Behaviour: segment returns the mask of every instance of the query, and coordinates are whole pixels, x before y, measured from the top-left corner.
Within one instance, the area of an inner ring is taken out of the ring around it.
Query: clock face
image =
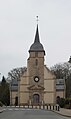
[[[39,77],[36,76],[34,79],[35,82],[38,82],[39,81]]]

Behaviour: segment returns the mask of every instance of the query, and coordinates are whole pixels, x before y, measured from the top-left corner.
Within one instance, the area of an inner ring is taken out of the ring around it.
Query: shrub
[[[69,104],[69,99],[65,99],[65,104]]]
[[[59,105],[62,109],[65,105],[65,99],[64,98],[60,98]]]
[[[65,98],[65,108],[70,109],[71,109],[71,98],[67,98],[66,100]]]

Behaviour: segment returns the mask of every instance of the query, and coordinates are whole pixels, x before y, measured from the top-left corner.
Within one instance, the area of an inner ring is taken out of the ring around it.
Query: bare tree
[[[67,63],[63,63],[57,64],[52,67],[51,66],[51,71],[55,74],[57,79],[63,78],[64,80],[65,78],[66,90],[66,97],[69,97],[67,98],[71,97],[71,63],[69,62],[65,62]]]
[[[19,68],[15,68],[8,73],[8,78],[6,79],[12,80],[17,79],[15,80],[20,80],[20,78],[27,69],[26,67],[23,67]]]
[[[56,78],[62,78],[67,79],[71,73],[71,64],[68,62],[64,63],[60,63],[55,65],[51,67],[51,71],[56,75]]]

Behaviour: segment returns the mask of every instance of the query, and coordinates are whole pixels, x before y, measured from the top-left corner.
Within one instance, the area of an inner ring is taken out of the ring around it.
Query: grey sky
[[[0,79],[2,75],[3,75],[7,76],[7,73],[12,69],[16,67],[26,66],[27,64],[27,59],[29,55],[28,51],[30,47],[34,40],[36,28],[36,15],[40,16],[39,17],[39,28],[40,40],[43,45],[46,52],[45,63],[48,67],[60,62],[66,62],[71,54],[71,0],[0,0],[0,70],[1,74]]]

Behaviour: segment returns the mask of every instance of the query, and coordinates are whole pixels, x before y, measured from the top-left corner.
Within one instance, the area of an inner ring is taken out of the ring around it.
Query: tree
[[[5,77],[3,75],[0,87],[0,101],[5,105],[9,105],[10,103],[10,96],[9,85],[6,81]]]
[[[66,88],[67,94],[66,92],[66,97],[71,98],[71,73],[66,81]]]
[[[56,75],[56,78],[61,78],[68,79],[68,78],[71,73],[71,64],[67,62],[65,63],[60,63],[55,65],[51,67],[51,71]]]
[[[5,85],[6,83],[5,77],[3,75],[1,85]]]
[[[65,79],[66,89],[66,97],[71,97],[71,64],[69,59],[69,62],[64,63],[60,63],[55,65],[52,67],[51,66],[51,71],[55,74],[57,79],[61,79],[59,78],[64,79]]]
[[[24,67],[25,68],[22,67],[20,68],[15,68],[8,73],[8,79],[12,81],[13,80],[20,80],[20,78],[26,70],[28,68]]]

